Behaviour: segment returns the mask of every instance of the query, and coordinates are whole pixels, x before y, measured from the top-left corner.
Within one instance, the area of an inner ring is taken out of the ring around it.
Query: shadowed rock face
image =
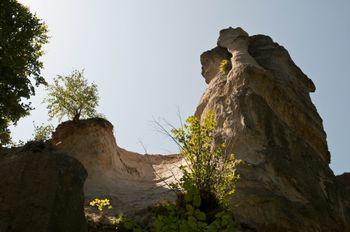
[[[350,213],[350,173],[344,173],[341,175],[336,176],[337,180],[339,184],[339,188],[343,191],[344,201],[347,208],[347,212]]]
[[[63,123],[59,126],[53,134],[51,143],[60,149],[67,152],[81,162],[87,170],[88,177],[85,183],[84,190],[87,202],[96,197],[102,198],[106,197],[110,199],[113,206],[112,213],[123,213],[132,214],[153,205],[162,200],[175,200],[175,194],[169,190],[167,185],[175,181],[175,178],[181,176],[178,167],[182,161],[177,155],[143,155],[125,150],[117,146],[113,132],[113,125],[104,119],[89,119],[76,122],[71,121]]]
[[[217,47],[203,54],[201,58],[203,74],[208,86],[194,114],[200,118],[210,110],[215,111],[218,123],[217,140],[226,142],[229,152],[235,154],[237,158],[242,159],[245,163],[238,168],[241,178],[238,183],[236,194],[232,200],[232,206],[237,220],[259,231],[350,231],[349,222],[350,214],[345,204],[334,175],[329,167],[330,157],[321,118],[318,113],[310,98],[309,93],[315,91],[315,87],[311,80],[295,65],[288,53],[283,47],[273,42],[271,38],[262,35],[250,36],[240,28],[229,28],[221,31]],[[227,74],[223,75],[217,72],[218,57],[226,58],[229,56],[223,50],[231,54],[231,60],[232,70]]]
[[[87,231],[87,226],[83,209],[84,196],[83,193],[83,186],[86,176],[86,172],[83,166],[75,159],[43,143],[31,142],[20,148],[6,149],[0,150],[0,206],[0,232],[7,232],[83,232]]]

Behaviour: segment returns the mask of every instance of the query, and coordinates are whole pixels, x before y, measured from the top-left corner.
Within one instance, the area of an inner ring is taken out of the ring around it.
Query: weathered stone
[[[176,155],[143,155],[133,152],[128,151],[117,146],[113,132],[113,125],[104,119],[89,119],[76,122],[72,121],[65,122],[58,126],[52,137],[51,143],[60,149],[68,153],[80,161],[88,171],[88,177],[85,183],[84,190],[87,202],[94,198],[110,198],[113,209],[109,212],[113,214],[120,213],[132,214],[153,205],[163,200],[174,200],[176,195],[169,189],[167,185],[173,182],[181,175],[178,167],[182,160]],[[86,203],[87,213],[94,213]]]
[[[84,196],[83,193],[83,186],[86,176],[86,172],[83,166],[75,159],[66,155],[43,143],[31,142],[20,148],[4,149],[0,151],[0,215],[0,232],[83,232],[87,230],[87,226],[84,214],[83,207]]]
[[[344,173],[335,177],[337,178],[337,179],[340,185],[345,189],[350,192],[350,173]]]
[[[232,55],[227,51],[227,49],[220,47],[216,47],[213,49],[203,53],[200,57],[201,63],[203,64],[202,67],[202,74],[205,79],[206,83],[209,84],[212,79],[218,75],[219,75],[219,67],[222,60],[228,60],[230,59]]]
[[[308,94],[316,89],[311,80],[295,65],[288,53],[283,47],[273,42],[271,38],[262,35],[250,36],[240,28],[228,28],[220,32],[218,43],[221,55],[222,48],[226,48],[231,55],[232,70],[226,75],[218,75],[211,77],[209,84],[196,110],[195,115],[201,117],[209,111],[215,111],[218,123],[217,140],[225,142],[228,146],[228,153],[232,153],[245,162],[237,170],[241,177],[237,186],[237,191],[232,200],[232,206],[236,219],[240,222],[259,231],[301,231],[305,232],[328,231],[350,231],[350,222],[342,194],[338,187],[335,176],[329,167],[330,157],[321,119]],[[202,62],[203,68],[208,73],[215,73],[217,68]],[[206,55],[218,56],[214,49]],[[208,78],[204,76],[207,82]]]
[[[336,176],[339,185],[339,189],[343,190],[342,191],[343,196],[344,200],[344,205],[345,203],[346,209],[345,214],[350,215],[350,173],[344,173],[341,175]]]

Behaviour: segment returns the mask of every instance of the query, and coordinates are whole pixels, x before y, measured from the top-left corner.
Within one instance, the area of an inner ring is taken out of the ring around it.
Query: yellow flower
[[[106,206],[107,208],[108,209],[112,209],[112,205],[111,207],[109,199],[105,198],[107,199],[101,199],[97,198],[89,202],[90,206],[96,207],[99,211],[103,211]]]

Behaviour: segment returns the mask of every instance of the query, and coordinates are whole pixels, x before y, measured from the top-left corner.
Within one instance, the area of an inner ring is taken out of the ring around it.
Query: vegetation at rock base
[[[187,164],[180,167],[183,175],[179,182],[172,185],[178,196],[177,205],[166,205],[162,214],[157,215],[154,225],[155,232],[175,231],[234,231],[234,224],[232,216],[228,209],[228,201],[235,191],[235,184],[239,177],[233,173],[240,161],[235,159],[233,154],[226,154],[226,144],[214,145],[216,125],[215,115],[212,111],[205,115],[201,123],[200,119],[194,116],[188,118],[183,126],[178,129],[174,128],[171,132],[171,137],[180,147],[180,154]]]
[[[118,215],[114,220],[113,223],[116,227],[116,230],[120,232],[142,232],[142,227],[135,221],[121,214],[122,215]]]
[[[181,166],[182,176],[178,183],[170,185],[176,193],[178,197],[175,204],[169,203],[159,205],[151,210],[152,217],[147,223],[150,225],[144,225],[122,215],[113,219],[118,231],[129,231],[134,232],[143,231],[166,232],[224,232],[235,231],[235,225],[234,220],[228,206],[229,200],[235,191],[235,184],[239,177],[233,173],[240,161],[235,159],[233,154],[226,154],[226,144],[214,145],[215,139],[216,122],[214,113],[210,112],[201,120],[193,116],[188,118],[183,126],[177,129],[175,127],[171,132],[167,132],[171,137],[181,148],[180,153],[186,164]],[[97,207],[102,212],[104,207],[109,205],[109,199],[102,200],[96,199],[89,204]]]
[[[110,222],[113,226],[107,224],[106,222],[105,225],[101,225],[99,226],[103,228],[102,229],[94,228],[90,228],[92,227],[91,225],[89,229],[95,231],[111,231],[111,226],[113,231],[128,232],[142,232],[142,228],[141,227],[138,223],[122,214],[116,216],[111,218],[111,220],[108,220],[105,214],[107,209],[112,209],[112,205],[110,204],[110,200],[107,198],[102,199],[96,198],[95,199],[89,202],[89,205],[96,208],[101,214],[100,222],[101,221],[110,221]],[[96,227],[96,223],[91,223],[90,221],[90,224],[95,224],[94,226]]]
[[[214,145],[215,141],[216,120],[214,112],[208,112],[201,122],[199,118],[192,116],[188,118],[182,128],[172,130],[173,137],[181,149],[180,154],[186,162],[186,166],[180,166],[183,176],[178,184],[172,186],[178,191],[188,193],[194,192],[193,188],[198,191],[204,205],[208,210],[215,206],[212,201],[216,199],[218,204],[227,205],[227,201],[234,192],[235,183],[240,176],[233,174],[236,167],[241,161],[235,159],[234,154],[226,154],[226,145],[223,143]]]
[[[46,83],[44,79],[41,75],[41,71],[43,64],[39,59],[43,54],[43,45],[48,42],[47,27],[43,21],[39,19],[36,15],[30,12],[28,8],[22,5],[15,0],[2,0],[0,3],[0,92],[0,147],[10,142],[10,132],[8,128],[11,124],[16,124],[19,119],[27,115],[32,108],[28,99],[35,94],[35,87]]]
[[[53,125],[50,124],[46,125],[43,124],[39,126],[36,126],[34,123],[34,128],[33,139],[36,141],[45,141],[51,138],[52,132],[53,134],[54,129]]]
[[[48,103],[49,116],[50,118],[57,117],[61,121],[63,117],[67,117],[71,120],[78,120],[82,118],[88,118],[97,116],[96,108],[98,104],[99,97],[98,96],[97,85],[93,83],[92,84],[88,84],[87,80],[84,76],[84,71],[74,70],[71,74],[66,76],[58,75],[54,80],[54,84],[48,86],[49,93],[47,98],[45,98],[44,102]]]
[[[227,59],[223,59],[223,61],[222,59],[219,65],[219,72],[221,75],[225,75],[230,71],[232,67],[231,65],[231,61]]]

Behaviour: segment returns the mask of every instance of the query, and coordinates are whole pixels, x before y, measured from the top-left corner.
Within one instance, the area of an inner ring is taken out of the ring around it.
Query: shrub
[[[142,232],[142,228],[141,227],[138,223],[131,219],[121,214],[113,219],[113,223],[116,227],[116,231],[123,232]]]
[[[198,207],[193,206],[193,202],[187,202],[185,209],[171,204],[163,206],[162,212],[158,214],[154,222],[153,231],[158,232],[235,232],[235,225],[233,219],[229,211],[223,211],[216,213],[214,218],[210,220],[205,212],[201,211]]]
[[[54,128],[51,124],[47,125],[42,124],[41,126],[36,126],[34,123],[34,130],[33,139],[36,141],[45,141],[51,138],[51,136],[54,130]]]
[[[202,202],[203,207],[213,208],[216,204],[226,206],[230,197],[235,192],[235,183],[240,176],[234,174],[234,170],[240,161],[235,159],[234,154],[226,154],[226,145],[222,143],[214,146],[215,142],[215,138],[216,122],[214,112],[209,112],[203,119],[202,124],[199,118],[192,116],[187,119],[185,125],[181,128],[172,130],[173,137],[181,147],[180,155],[185,159],[186,166],[180,166],[183,176],[178,184],[173,187],[178,191],[187,193],[187,197],[192,193],[193,189],[197,189]]]
[[[219,73],[222,75],[226,75],[231,69],[232,68],[231,61],[227,59],[222,59],[224,60],[221,60],[219,67]]]
[[[206,231],[215,232],[234,231],[234,221],[227,207],[230,198],[235,191],[235,184],[239,176],[234,174],[234,170],[240,161],[235,159],[233,154],[226,154],[226,146],[224,143],[215,145],[215,138],[216,122],[214,112],[209,112],[201,122],[199,118],[193,116],[188,118],[184,126],[178,129],[173,129],[171,136],[181,148],[180,154],[185,161],[186,165],[180,167],[183,175],[179,182],[171,187],[177,192],[178,198],[176,205],[166,205],[162,211],[158,212],[154,224],[154,231],[159,232],[168,232]]]

